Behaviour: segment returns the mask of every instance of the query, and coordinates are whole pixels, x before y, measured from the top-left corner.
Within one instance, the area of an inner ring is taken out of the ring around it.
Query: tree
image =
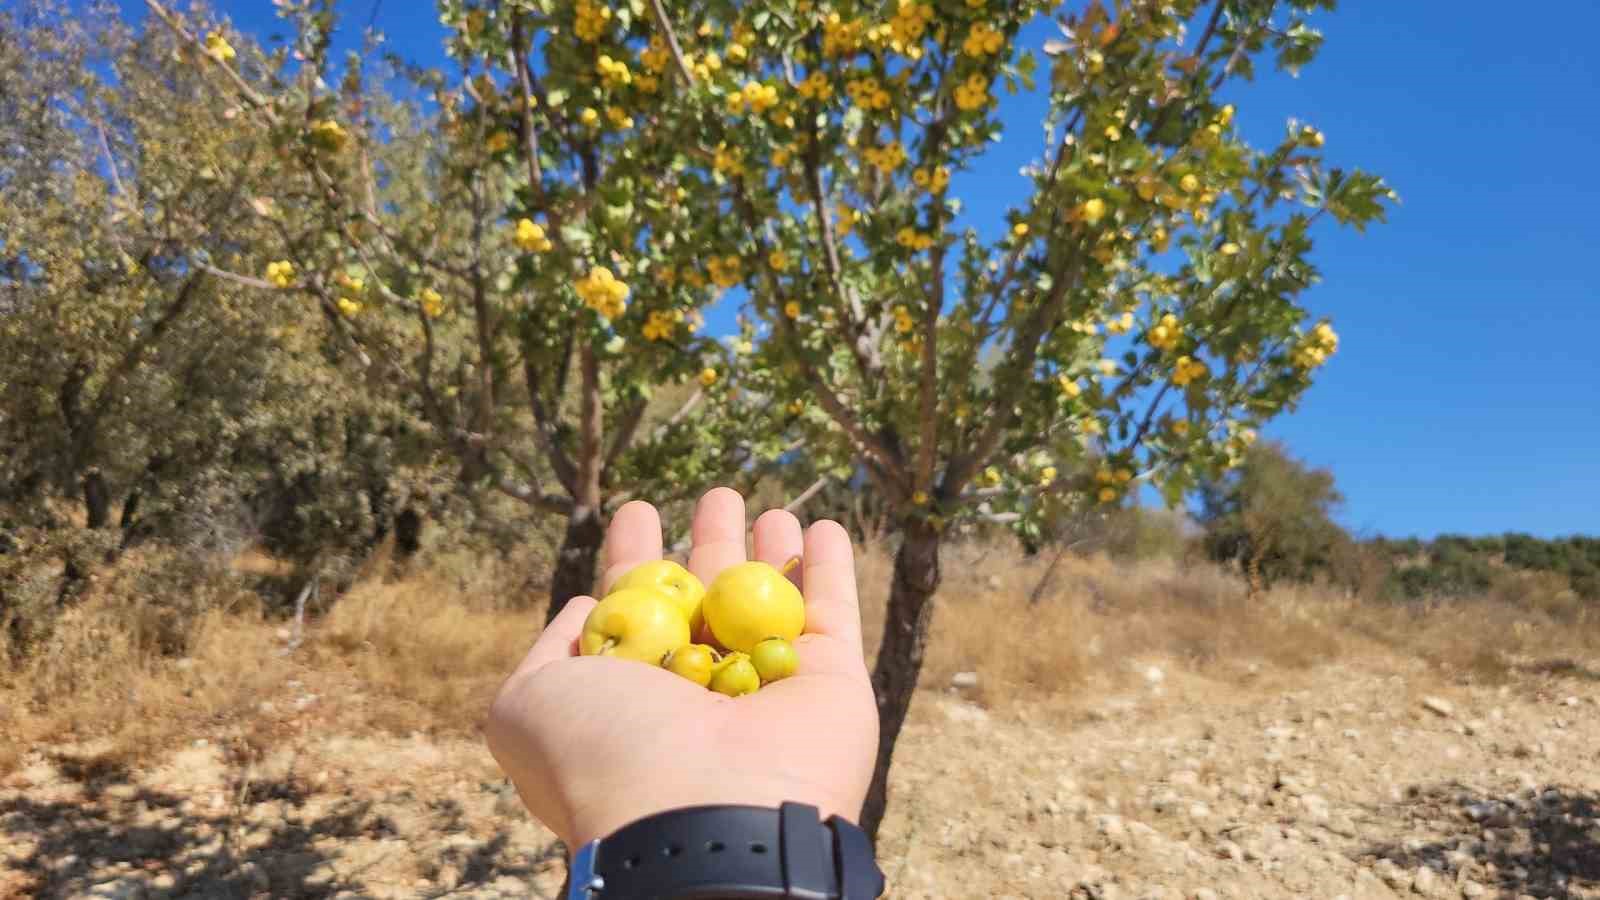
[[[1330,323],[1313,320],[1300,298],[1318,277],[1309,260],[1313,225],[1326,216],[1359,228],[1379,217],[1392,193],[1376,176],[1323,164],[1321,132],[1293,121],[1277,145],[1258,151],[1240,137],[1224,89],[1253,75],[1258,56],[1291,70],[1309,62],[1322,40],[1308,20],[1332,0],[1121,0],[1113,4],[931,0],[749,4],[706,0],[651,7],[658,29],[645,53],[672,56],[677,116],[694,115],[700,152],[711,156],[724,219],[738,224],[738,274],[751,293],[753,351],[743,378],[769,396],[805,397],[799,425],[812,455],[859,462],[892,507],[901,531],[883,640],[873,675],[881,716],[878,768],[863,820],[875,830],[886,808],[888,766],[916,686],[940,580],[940,547],[953,525],[974,514],[1027,518],[1069,494],[1111,507],[1140,484],[1155,483],[1175,505],[1198,480],[1240,460],[1255,426],[1294,403],[1338,344]],[[1043,154],[1025,173],[1026,197],[991,238],[963,223],[955,189],[1000,134],[994,89],[1033,90],[1041,51],[1046,62]],[[1022,27],[1043,15],[1059,23],[1060,37],[1037,48],[1020,46]]]
[[[1208,555],[1215,561],[1238,564],[1247,574],[1253,594],[1272,582],[1283,579],[1308,581],[1318,576],[1336,576],[1339,563],[1348,558],[1355,545],[1331,516],[1342,500],[1329,470],[1309,468],[1295,459],[1279,443],[1256,444],[1246,451],[1242,464],[1219,479],[1200,486],[1200,519],[1206,530],[1202,541]]]
[[[278,266],[259,252],[277,227],[299,228],[297,215],[274,216],[265,196],[283,175],[265,131],[240,120],[238,108],[213,92],[165,27],[132,28],[109,5],[80,9],[50,0],[31,0],[0,13],[0,327],[0,528],[26,534],[24,541],[8,540],[16,571],[28,576],[61,562],[54,585],[13,592],[0,582],[0,618],[10,617],[13,637],[39,634],[30,619],[45,621],[90,570],[138,541],[156,541],[188,550],[232,550],[252,540],[302,562],[370,547],[398,513],[393,499],[428,476],[428,459],[393,408],[357,386],[317,324],[319,311],[284,296],[262,296],[231,273]],[[257,49],[237,38],[208,52],[252,60]]]
[[[660,75],[664,63],[621,62],[628,42],[641,43],[650,26],[628,6],[440,3],[455,74],[399,67],[426,103],[380,93],[394,73],[372,54],[349,56],[338,70],[328,52],[335,20],[331,4],[297,0],[278,5],[295,26],[297,71],[253,72],[211,55],[214,80],[269,124],[284,157],[299,167],[299,178],[279,188],[324,209],[318,232],[286,236],[283,253],[297,275],[282,289],[304,292],[341,314],[336,324],[458,459],[463,483],[490,485],[537,510],[567,519],[548,612],[552,618],[570,596],[590,590],[606,514],[630,496],[684,497],[719,477],[784,452],[782,409],[737,404],[727,347],[698,332],[702,308],[736,280],[723,249],[734,230],[716,219],[707,184],[709,161],[689,155],[693,122]],[[652,416],[651,399],[658,388],[688,385],[676,410]],[[153,0],[148,5],[193,47],[207,40]]]

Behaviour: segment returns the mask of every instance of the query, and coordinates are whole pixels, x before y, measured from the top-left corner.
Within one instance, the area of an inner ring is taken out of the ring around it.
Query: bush
[[[1342,575],[1335,561],[1349,557],[1353,542],[1330,515],[1342,501],[1330,471],[1310,468],[1289,455],[1280,444],[1258,444],[1248,451],[1242,465],[1220,481],[1202,486],[1200,520],[1206,529],[1201,543],[1208,557],[1218,562],[1238,565],[1266,585],[1279,580],[1305,581]]]

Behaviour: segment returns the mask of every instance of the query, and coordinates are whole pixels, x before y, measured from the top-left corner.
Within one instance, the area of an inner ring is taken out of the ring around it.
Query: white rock
[[[1219,900],[1219,896],[1215,890],[1208,888],[1200,888],[1193,892],[1193,900]]]
[[[1110,838],[1116,838],[1122,836],[1125,832],[1121,817],[1114,815],[1101,815],[1096,817],[1096,827],[1100,833]]]
[[[1429,896],[1436,892],[1440,886],[1440,882],[1433,870],[1425,865],[1417,868],[1413,877],[1411,887],[1415,893],[1425,896]]]
[[[989,714],[983,709],[965,702],[953,702],[945,704],[945,712],[948,718],[957,722],[980,724],[986,724],[989,720]]]
[[[146,888],[142,880],[135,878],[121,878],[94,884],[86,896],[93,898],[103,898],[103,900],[143,900],[147,895]]]
[[[1390,859],[1380,859],[1374,868],[1376,874],[1391,888],[1395,890],[1407,890],[1411,885],[1412,877],[1411,873],[1401,869]]]
[[[239,873],[245,882],[258,891],[269,891],[271,887],[270,879],[265,871],[259,864],[252,862],[244,862],[239,869]]]
[[[963,689],[968,689],[977,687],[979,683],[979,678],[977,672],[968,671],[955,673],[951,679],[951,685],[956,688]]]
[[[1474,898],[1482,896],[1486,893],[1486,888],[1474,881],[1468,880],[1461,883],[1460,888],[1461,893],[1464,898]]]
[[[1422,699],[1422,704],[1423,708],[1442,717],[1449,717],[1453,715],[1454,709],[1451,703],[1441,698],[1429,696]]]
[[[1152,665],[1147,668],[1143,674],[1146,681],[1153,685],[1161,683],[1164,679],[1164,671],[1158,666]]]

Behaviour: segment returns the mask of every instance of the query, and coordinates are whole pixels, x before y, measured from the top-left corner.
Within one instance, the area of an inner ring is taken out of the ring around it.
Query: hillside
[[[1279,590],[1246,609],[1241,585],[1212,570],[1069,560],[1035,609],[1024,600],[1045,563],[997,559],[990,547],[957,552],[926,680],[900,748],[881,854],[895,897],[1114,897],[1475,896],[1600,897],[1599,655],[1587,627],[1560,626],[1538,613],[1475,602],[1423,610],[1373,607],[1308,590]],[[85,683],[80,697],[12,719],[7,731],[35,736],[0,777],[0,889],[21,897],[436,896],[553,896],[561,878],[561,848],[521,811],[472,729],[482,701],[525,642],[532,616],[477,611],[442,600],[426,583],[363,584],[291,654],[279,625],[238,619],[215,623],[192,656],[136,676],[108,661],[105,672],[121,678],[122,710],[104,707],[114,692]],[[954,671],[977,672],[977,688],[948,688]],[[874,552],[863,561],[865,584],[886,561]]]

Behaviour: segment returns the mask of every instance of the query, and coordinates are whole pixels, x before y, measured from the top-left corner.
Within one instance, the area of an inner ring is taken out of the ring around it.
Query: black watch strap
[[[667,811],[641,819],[579,849],[573,859],[567,900],[709,900],[717,898],[792,898],[796,900],[875,900],[885,889],[868,837],[858,827],[836,815],[821,823],[816,807],[787,802],[778,809],[749,806],[700,806]]]

